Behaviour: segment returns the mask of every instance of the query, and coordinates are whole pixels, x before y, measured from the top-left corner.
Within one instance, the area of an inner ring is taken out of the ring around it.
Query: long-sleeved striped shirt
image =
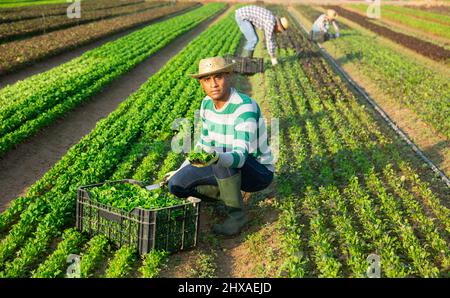
[[[274,33],[276,22],[276,18],[271,11],[261,7],[253,5],[248,5],[250,6],[245,6],[236,10],[235,15],[243,20],[247,20],[248,21],[258,28],[264,31],[267,48],[270,55],[273,56],[275,55],[275,50],[276,46]]]
[[[208,95],[203,99],[200,110],[201,130],[200,137],[197,143],[197,147],[201,147],[205,151],[210,153],[214,151],[221,153],[219,162],[226,167],[237,168],[241,168],[244,164],[248,156],[251,155],[260,163],[266,166],[270,171],[274,172],[273,160],[273,156],[268,143],[267,130],[261,111],[257,103],[245,94],[240,93],[232,87],[229,99],[221,109],[217,110],[212,99]]]

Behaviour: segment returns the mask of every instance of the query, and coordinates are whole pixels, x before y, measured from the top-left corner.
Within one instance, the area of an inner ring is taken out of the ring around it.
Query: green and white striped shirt
[[[237,168],[241,168],[249,155],[253,156],[258,162],[266,166],[270,171],[274,172],[273,157],[268,141],[266,125],[259,107],[255,101],[246,95],[232,88],[229,99],[221,109],[216,109],[213,101],[208,95],[203,99],[200,110],[201,128],[200,138],[197,143],[197,147],[201,147],[204,151],[209,152],[215,151],[221,153],[219,163],[226,167]]]

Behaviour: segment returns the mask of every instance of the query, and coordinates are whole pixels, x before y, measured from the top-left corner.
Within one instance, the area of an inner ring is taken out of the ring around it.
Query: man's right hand
[[[274,66],[278,64],[278,61],[276,57],[273,57],[271,58],[272,66]]]

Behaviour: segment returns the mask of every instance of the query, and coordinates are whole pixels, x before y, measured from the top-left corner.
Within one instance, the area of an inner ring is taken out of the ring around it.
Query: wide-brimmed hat
[[[222,57],[211,57],[209,58],[201,59],[199,63],[198,73],[196,74],[189,74],[191,77],[199,79],[200,78],[214,74],[223,73],[228,73],[233,72],[233,69],[236,63],[227,63],[225,59]]]
[[[289,23],[287,18],[285,17],[280,17],[282,18],[278,18],[278,22],[281,24],[285,31],[289,26]]]

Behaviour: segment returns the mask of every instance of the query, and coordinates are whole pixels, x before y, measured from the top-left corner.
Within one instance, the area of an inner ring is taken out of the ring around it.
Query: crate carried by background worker
[[[260,73],[264,72],[264,60],[261,58],[236,57],[235,56],[227,55],[226,55],[224,57],[227,63],[231,64],[235,64],[234,65],[233,71],[237,73],[246,74],[251,74]]]

